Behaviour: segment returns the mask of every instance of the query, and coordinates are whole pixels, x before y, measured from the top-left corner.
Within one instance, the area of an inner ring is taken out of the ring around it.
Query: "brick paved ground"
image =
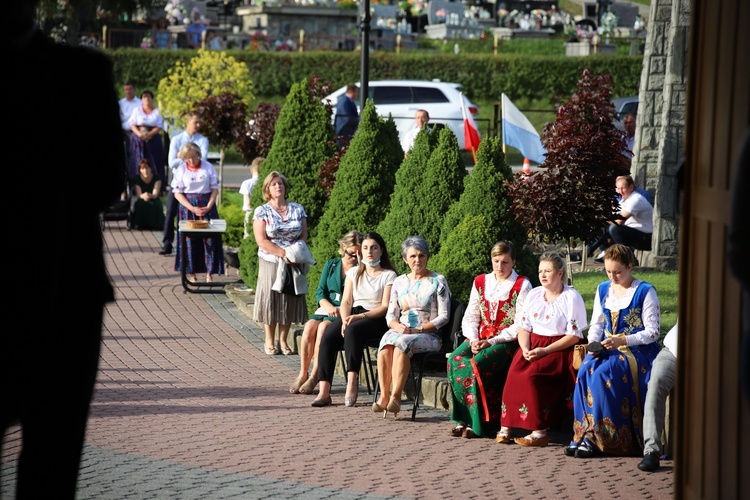
[[[117,301],[107,307],[100,371],[92,408],[79,482],[79,499],[222,498],[448,498],[460,495],[469,498],[672,498],[674,464],[668,460],[660,470],[651,474],[636,470],[637,457],[584,460],[565,457],[561,451],[569,436],[567,432],[553,434],[554,444],[546,448],[530,449],[498,444],[489,439],[468,440],[450,437],[448,412],[422,407],[413,423],[406,417],[411,403],[405,402],[402,418],[384,420],[370,411],[371,402],[363,388],[356,408],[343,407],[343,379],[334,380],[334,407],[310,408],[311,397],[286,392],[298,369],[298,356],[266,356],[262,350],[262,328],[251,321],[225,296],[183,294],[171,257],[158,256],[160,233],[125,231],[124,223],[110,223],[105,231],[109,269],[117,291]],[[3,496],[11,498],[21,431],[15,427],[4,439],[0,485]]]

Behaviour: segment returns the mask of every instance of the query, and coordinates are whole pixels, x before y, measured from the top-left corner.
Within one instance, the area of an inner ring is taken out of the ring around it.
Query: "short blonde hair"
[[[339,246],[338,254],[343,255],[346,248],[354,246],[361,246],[364,238],[363,234],[358,231],[351,231],[338,240]]]
[[[178,154],[179,158],[184,160],[185,156],[191,153],[197,154],[198,157],[202,159],[202,153],[199,146],[192,142],[188,142],[183,145]]]
[[[290,191],[290,186],[286,177],[282,174],[277,171],[271,171],[265,178],[262,184],[262,196],[264,201],[270,200],[270,185],[275,178],[280,178],[285,186],[285,196]]]
[[[259,174],[260,166],[263,162],[266,159],[262,157],[257,157],[251,162],[250,169],[250,170],[253,175],[257,175]]]

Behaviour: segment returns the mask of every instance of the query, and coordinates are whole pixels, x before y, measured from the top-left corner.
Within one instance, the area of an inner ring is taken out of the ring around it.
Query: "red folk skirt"
[[[572,347],[552,353],[531,362],[525,359],[520,347],[515,353],[508,372],[502,396],[501,415],[501,426],[534,430],[544,430],[563,419],[572,415],[572,398],[575,381],[575,375],[571,365]],[[542,336],[531,333],[530,340],[531,349],[550,345],[564,336]]]

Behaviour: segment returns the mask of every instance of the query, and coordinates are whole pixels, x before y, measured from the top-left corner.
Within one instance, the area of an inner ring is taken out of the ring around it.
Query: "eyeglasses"
[[[344,254],[348,257],[354,259],[355,259],[358,257],[356,253],[350,253],[345,250],[344,249]]]

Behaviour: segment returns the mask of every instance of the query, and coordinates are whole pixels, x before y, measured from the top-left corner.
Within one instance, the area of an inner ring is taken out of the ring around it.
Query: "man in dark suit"
[[[355,101],[357,98],[359,90],[355,83],[349,83],[347,87],[345,95],[338,100],[336,107],[335,126],[336,140],[337,144],[340,148],[348,144],[358,128],[359,118],[357,106]]]
[[[38,1],[10,2],[5,8],[11,14],[1,35],[13,73],[13,98],[23,110],[14,116],[5,153],[13,166],[5,170],[5,187],[14,192],[13,207],[6,216],[6,280],[8,284],[5,311],[6,325],[0,340],[0,432],[22,429],[22,445],[17,467],[17,498],[74,498],[89,409],[98,368],[104,304],[115,299],[105,266],[99,213],[118,199],[125,186],[126,165],[112,65],[107,56],[95,50],[53,44],[38,28],[33,20]]]

